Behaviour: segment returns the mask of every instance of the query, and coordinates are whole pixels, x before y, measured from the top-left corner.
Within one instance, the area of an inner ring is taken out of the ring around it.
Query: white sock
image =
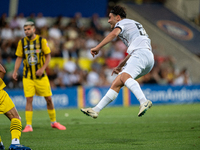
[[[50,123],[53,124],[57,122],[55,121],[53,122]]]
[[[130,78],[126,80],[125,85],[130,91],[131,89],[131,91],[136,97],[140,103],[141,104],[142,104],[148,100],[146,98],[140,87],[139,83],[135,80],[131,78]]]
[[[99,112],[111,102],[116,99],[116,98],[118,95],[119,94],[115,91],[111,89],[110,88],[106,94],[94,108],[92,108],[94,111]]]
[[[20,143],[19,139],[16,138],[12,139],[11,145],[12,144],[20,144]]]

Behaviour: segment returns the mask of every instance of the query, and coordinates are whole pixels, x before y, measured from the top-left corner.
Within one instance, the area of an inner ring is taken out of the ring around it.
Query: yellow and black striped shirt
[[[36,35],[36,37],[32,40],[30,40],[26,37],[22,39],[18,42],[18,46],[15,54],[19,57],[23,57],[23,63],[24,67],[23,68],[23,77],[30,79],[38,79],[41,77],[36,76],[36,71],[42,67],[44,65],[45,61],[45,55],[50,53],[51,52],[46,40],[47,39],[45,39],[38,35]],[[42,76],[42,77],[46,75],[46,72],[44,72]]]
[[[0,78],[0,90],[4,89],[6,86],[3,80]]]
[[[0,78],[0,106],[4,100],[3,95],[1,95],[1,90],[3,90],[6,86],[3,80]]]

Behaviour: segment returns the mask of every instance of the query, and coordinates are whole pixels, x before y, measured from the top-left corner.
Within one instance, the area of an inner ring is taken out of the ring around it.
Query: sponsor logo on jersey
[[[34,51],[37,53],[41,53],[39,52],[42,50],[38,49]]]
[[[34,45],[29,45],[30,49],[34,49]]]
[[[26,45],[25,44],[24,49],[28,47],[28,45]]]
[[[29,50],[25,51],[25,54],[38,53],[42,52],[41,51],[41,49],[38,49],[34,50]]]
[[[28,57],[28,61],[29,65],[33,65],[37,64],[38,59],[36,55],[34,53],[33,55],[29,55]]]
[[[190,29],[186,26],[174,21],[166,20],[160,20],[157,22],[157,26],[162,30],[171,36],[173,36],[175,38],[182,40],[191,40],[193,37],[193,33],[191,29]]]
[[[40,44],[36,44],[36,49],[39,49],[40,48]]]

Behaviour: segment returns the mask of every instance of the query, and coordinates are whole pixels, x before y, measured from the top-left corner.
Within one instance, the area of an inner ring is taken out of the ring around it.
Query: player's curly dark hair
[[[116,14],[114,15],[118,15],[122,18],[126,18],[126,15],[125,8],[118,5],[114,6],[110,12],[111,13]]]

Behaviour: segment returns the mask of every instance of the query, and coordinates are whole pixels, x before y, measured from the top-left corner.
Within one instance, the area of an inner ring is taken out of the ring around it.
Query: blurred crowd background
[[[33,13],[26,17],[21,13],[11,18],[8,18],[6,13],[0,15],[0,62],[5,67],[7,72],[4,80],[7,85],[7,88],[22,88],[22,75],[23,63],[20,68],[18,81],[13,81],[12,76],[16,58],[15,53],[17,46],[19,40],[24,37],[23,25],[27,21],[31,21],[35,22],[36,28],[36,33],[47,39],[51,52],[51,61],[47,69],[47,72],[50,82],[52,88],[67,87],[82,85],[85,86],[109,86],[116,76],[116,75],[111,76],[113,68],[127,55],[126,51],[127,49],[123,42],[117,38],[103,48],[98,56],[94,58],[90,53],[90,49],[98,44],[111,30],[106,18],[100,18],[97,14],[93,14],[91,18],[82,18],[82,13],[78,12],[73,15],[75,17],[68,18],[61,16],[54,18],[43,17],[42,13],[35,14]],[[153,71],[137,80],[141,84],[156,84],[165,85],[169,84],[174,85],[188,85],[192,84],[187,68],[176,68],[176,59],[172,56],[167,56],[159,54],[159,48],[156,43],[152,43],[153,52],[155,56],[155,65]]]

